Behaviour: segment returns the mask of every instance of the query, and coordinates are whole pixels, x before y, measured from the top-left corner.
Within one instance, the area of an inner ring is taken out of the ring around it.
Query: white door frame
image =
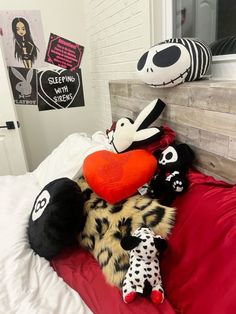
[[[11,88],[9,77],[7,73],[7,68],[6,63],[4,57],[4,53],[2,45],[2,39],[0,35],[0,53],[2,73],[1,72],[3,86],[0,87],[4,89],[3,95],[4,95],[3,99],[0,99],[0,104],[2,103],[4,109],[3,111],[4,115],[3,116],[5,121],[0,121],[2,124],[6,121],[14,121],[15,129],[10,130],[2,128],[1,133],[2,140],[7,141],[5,145],[3,141],[5,149],[5,153],[7,157],[8,166],[9,170],[9,175],[16,175],[23,174],[28,171],[28,167],[24,148],[22,136],[20,130],[18,126],[18,121],[17,114],[12,93]]]
[[[173,0],[149,0],[150,11],[150,15],[149,20],[150,18],[151,46],[163,40],[173,37]],[[217,80],[236,80],[236,54],[229,54],[231,55],[214,56],[212,59],[212,79]]]

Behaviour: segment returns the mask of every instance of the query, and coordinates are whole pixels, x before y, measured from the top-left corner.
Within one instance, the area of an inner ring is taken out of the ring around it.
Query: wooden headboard
[[[177,140],[189,144],[195,152],[197,157],[195,162],[195,166],[204,173],[212,175],[216,178],[232,183],[236,183],[236,81],[212,81],[204,80],[196,82],[186,83],[176,87],[158,89],[150,87],[138,81],[129,80],[125,81],[121,81],[111,81],[109,84],[112,112],[112,119],[115,121],[122,117],[128,117],[135,119],[139,112],[151,101],[156,98],[160,98],[168,105],[155,125],[160,125],[166,122],[177,134]]]

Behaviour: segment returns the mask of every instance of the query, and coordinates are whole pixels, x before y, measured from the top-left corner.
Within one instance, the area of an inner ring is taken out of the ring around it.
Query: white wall
[[[89,83],[88,59],[86,38],[84,22],[85,20],[83,0],[72,0],[68,1],[58,0],[39,0],[35,1],[29,0],[0,0],[0,10],[40,10],[43,24],[46,44],[48,40],[50,32],[57,34],[86,47],[85,49],[81,64],[85,103],[85,107],[79,107],[63,110],[52,110],[39,112],[36,106],[17,106],[17,110],[20,122],[25,148],[30,170],[33,170],[51,151],[54,148],[69,134],[75,132],[85,132],[90,134],[98,129],[95,120],[97,109],[95,104],[90,100],[91,96],[91,89]]]
[[[119,79],[136,79],[136,65],[139,58],[150,46],[151,42],[150,19],[149,11],[151,2],[161,0],[72,0],[68,1],[60,0],[0,0],[0,10],[25,10],[37,9],[41,11],[46,43],[50,32],[60,35],[85,46],[84,54],[81,66],[82,70],[85,101],[85,107],[73,108],[65,110],[53,110],[45,112],[40,112],[33,106],[17,106],[30,170],[34,169],[45,156],[68,134],[78,131],[86,132],[90,134],[97,130],[106,130],[111,124],[111,114],[108,81]]]
[[[149,0],[85,0],[86,27],[86,32],[88,36],[88,52],[91,69],[92,96],[91,105],[99,107],[98,127],[103,130],[107,128],[111,125],[111,114],[109,92],[108,84],[109,80],[124,79],[136,79],[136,65],[139,58],[150,46],[150,39]]]

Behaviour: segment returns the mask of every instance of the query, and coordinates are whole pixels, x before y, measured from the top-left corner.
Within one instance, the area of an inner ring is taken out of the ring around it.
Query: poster
[[[9,73],[9,77],[10,79],[13,96],[16,104],[25,105],[36,105],[37,98],[37,94],[36,90],[37,86],[36,81],[37,77],[36,70],[32,68],[30,69],[13,67],[9,67],[8,69]]]
[[[63,69],[52,70],[46,69],[48,70],[38,71],[38,106],[40,111],[45,110],[59,109],[75,107],[84,106],[84,100],[81,70],[79,69],[76,71],[71,71]]]
[[[73,71],[79,68],[80,66],[81,61],[84,49],[84,47],[78,44],[72,42],[66,39],[51,33],[49,39],[48,45],[46,53],[45,61],[53,64],[62,68],[64,68]]]
[[[8,66],[17,67],[32,68],[32,67],[36,68],[45,66],[44,60],[46,51],[44,38],[43,34],[43,30],[40,11],[28,11],[0,11],[0,28],[2,29],[3,39],[3,45],[6,62]]]

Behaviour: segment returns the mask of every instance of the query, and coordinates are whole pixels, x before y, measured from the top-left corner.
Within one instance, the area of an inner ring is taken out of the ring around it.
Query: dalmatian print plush
[[[122,248],[126,250],[131,250],[130,255],[130,266],[124,279],[122,289],[124,302],[127,303],[132,302],[138,293],[144,296],[150,295],[152,302],[158,304],[163,302],[164,298],[164,291],[162,287],[162,283],[160,273],[159,261],[158,257],[160,253],[166,246],[166,241],[160,236],[154,234],[148,227],[141,227],[136,229],[132,236],[126,236],[121,241]]]
[[[187,172],[192,163],[194,159],[194,153],[190,147],[186,144],[181,144],[168,146],[160,155],[156,156],[158,161],[158,172],[151,181],[149,187],[149,192],[152,197],[159,199],[161,203],[169,206],[177,195],[184,192],[188,188]]]

